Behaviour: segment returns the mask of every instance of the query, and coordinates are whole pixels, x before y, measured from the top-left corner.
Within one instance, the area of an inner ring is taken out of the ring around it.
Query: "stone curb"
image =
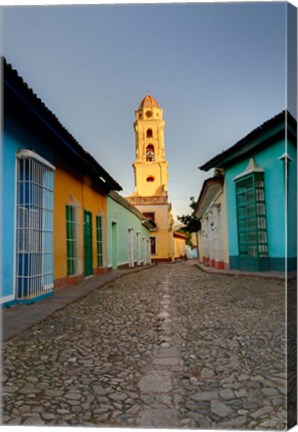
[[[199,269],[209,274],[216,275],[238,276],[243,277],[254,277],[262,279],[286,280],[284,272],[279,274],[276,272],[249,272],[234,270],[221,270],[205,266],[199,263],[193,264]],[[287,281],[297,279],[297,272],[292,272],[288,274]]]
[[[107,285],[107,284],[130,274],[135,273],[155,267],[156,266],[152,264],[145,267],[138,267],[125,270],[120,270],[102,275],[94,276],[89,279],[84,279],[81,283],[63,288],[59,288],[53,295],[39,302],[27,305],[23,304],[17,304],[5,309],[1,310],[2,325],[1,326],[1,335],[2,341],[7,341],[19,335],[19,334],[51,316],[54,312],[61,310],[67,306],[80,300],[88,295],[92,292]]]

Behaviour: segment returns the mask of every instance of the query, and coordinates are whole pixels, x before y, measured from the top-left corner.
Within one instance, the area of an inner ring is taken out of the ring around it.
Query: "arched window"
[[[153,161],[155,160],[155,156],[154,147],[152,144],[149,144],[146,148],[146,161]]]
[[[148,138],[152,138],[153,136],[153,134],[152,129],[147,129],[146,136]]]

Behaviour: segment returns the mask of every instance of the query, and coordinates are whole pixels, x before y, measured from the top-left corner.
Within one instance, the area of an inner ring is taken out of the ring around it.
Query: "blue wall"
[[[2,139],[2,159],[1,163],[2,199],[1,205],[2,217],[2,228],[3,232],[1,236],[2,240],[1,244],[2,272],[0,281],[1,285],[1,297],[14,296],[14,274],[15,252],[15,207],[16,199],[15,195],[16,189],[16,155],[19,150],[24,149],[34,150],[40,155],[53,164],[53,155],[49,146],[45,146],[42,139],[35,136],[12,119],[5,117],[4,122],[4,129]]]
[[[286,256],[285,247],[286,221],[285,216],[285,193],[284,170],[284,162],[278,159],[285,151],[285,142],[282,140],[279,142],[261,150],[256,154],[248,156],[244,159],[230,167],[226,167],[226,176],[225,176],[227,195],[228,236],[229,242],[229,256],[239,256],[238,245],[236,203],[235,184],[233,178],[243,172],[246,168],[249,162],[250,157],[253,157],[257,165],[264,169],[267,222],[269,257],[276,258],[283,258]],[[289,247],[289,251],[292,257],[296,255],[295,241],[296,237],[291,240]],[[296,154],[291,155],[293,161],[292,170],[296,169]],[[296,185],[292,184],[290,192],[292,198],[296,192]]]

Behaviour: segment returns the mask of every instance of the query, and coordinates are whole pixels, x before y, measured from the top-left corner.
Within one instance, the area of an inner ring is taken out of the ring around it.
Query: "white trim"
[[[235,181],[247,175],[252,173],[259,172],[264,173],[265,170],[257,165],[254,160],[255,159],[251,158],[245,170],[241,173],[233,178],[232,180]]]
[[[96,253],[96,268],[104,268],[105,266],[106,259],[105,258],[105,250],[104,231],[105,231],[103,226],[104,224],[104,214],[100,208],[99,209],[98,211],[95,215],[95,233]],[[101,222],[101,241],[98,241],[97,234],[97,218],[100,218]],[[98,244],[101,243],[102,255],[101,254],[102,260],[102,266],[98,266],[98,255],[99,257],[98,250]]]
[[[129,261],[124,262],[118,263],[118,267],[122,265],[128,265],[129,263]]]
[[[111,237],[111,253],[112,253],[111,257],[112,265],[111,264],[112,269],[114,269],[113,264],[114,251],[113,232],[113,225],[116,225],[116,251],[117,255],[116,260],[116,269],[118,269],[119,265],[118,261],[119,253],[119,225],[118,220],[114,219],[110,219]]]
[[[14,190],[15,188],[14,211],[14,227],[13,240],[14,242],[13,249],[13,294],[14,298],[16,298],[16,248],[16,244],[17,232],[16,234],[17,228],[17,178],[17,169],[18,167],[17,162],[17,158],[14,158],[15,170],[15,185]]]
[[[13,295],[14,294],[10,295],[3,297],[0,298],[0,304],[6,303],[6,302],[10,301],[15,300],[15,296]]]
[[[131,226],[129,229],[128,227],[128,250],[127,248],[129,266],[133,268],[134,266],[135,259],[134,258],[134,230]]]
[[[284,153],[277,159],[287,161],[291,161],[293,160],[290,155],[286,152]]]
[[[137,264],[139,267],[142,263],[142,235],[140,231],[137,231],[136,234],[136,243],[137,249],[136,247],[137,255]]]
[[[45,159],[38,154],[30,150],[26,149],[21,149],[23,150],[19,150],[16,155],[18,159],[25,159],[32,158],[40,162],[53,170],[57,169],[55,167],[55,166],[50,163]]]

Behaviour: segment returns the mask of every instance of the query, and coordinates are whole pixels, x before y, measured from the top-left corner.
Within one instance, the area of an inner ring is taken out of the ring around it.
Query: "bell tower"
[[[168,188],[168,163],[165,159],[164,133],[165,123],[163,119],[163,109],[160,108],[154,97],[150,95],[146,95],[141,102],[138,109],[135,112],[135,120],[134,124],[135,136],[135,144],[136,158],[133,164],[135,181],[135,188],[133,196],[149,197],[158,196],[166,197]]]
[[[164,136],[165,122],[163,119],[163,109],[160,108],[154,97],[148,94],[144,97],[135,113],[134,132],[135,130],[135,160],[133,164],[135,183],[134,192],[126,199],[140,211],[146,218],[150,219],[155,223],[155,227],[150,231],[151,253],[151,258],[153,262],[162,261],[169,261],[173,260],[174,254],[173,223],[173,218],[171,212],[171,205],[168,201],[168,163],[165,158],[165,151]]]

